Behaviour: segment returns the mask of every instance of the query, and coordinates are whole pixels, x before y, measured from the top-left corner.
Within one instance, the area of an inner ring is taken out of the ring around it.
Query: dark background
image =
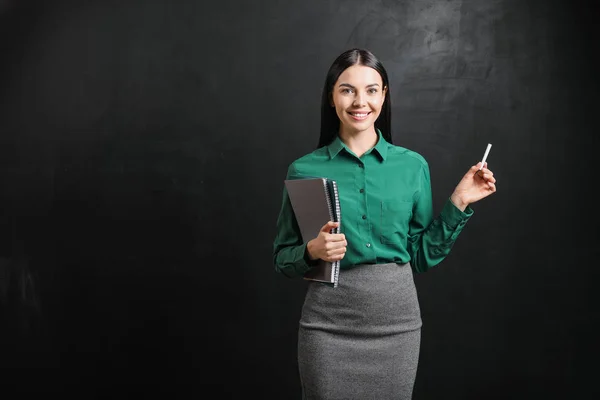
[[[598,38],[593,2],[536,0],[426,1],[291,0],[285,1],[20,1],[0,0],[0,367],[1,396],[57,393],[78,398],[138,398],[154,394],[166,398],[240,398],[254,393],[259,398],[300,399],[295,353],[297,324],[306,284],[275,273],[270,255],[287,165],[314,148],[318,139],[320,96],[327,69],[337,54],[355,45],[371,49],[385,64],[391,79],[394,142],[423,154],[430,163],[436,213],[468,167],[480,160],[488,142],[493,144],[488,161],[498,180],[498,193],[473,206],[475,213],[448,258],[438,267],[416,277],[424,324],[415,399],[582,399],[599,395],[596,379],[599,345],[593,327],[598,321],[598,213],[595,200],[598,73],[594,61]]]

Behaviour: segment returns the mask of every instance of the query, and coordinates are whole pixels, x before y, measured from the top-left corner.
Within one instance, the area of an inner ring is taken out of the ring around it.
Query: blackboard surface
[[[320,95],[327,69],[337,54],[353,46],[369,48],[382,60],[390,76],[393,142],[421,153],[430,163],[434,202],[437,212],[466,169],[481,158],[488,142],[494,144],[487,159],[498,180],[498,193],[473,207],[475,212],[446,261],[416,278],[424,323],[415,399],[583,399],[599,395],[593,372],[599,349],[593,327],[598,321],[598,214],[595,200],[598,74],[594,63],[598,37],[591,2],[534,0],[276,1],[60,1],[4,0],[0,2],[0,286],[1,389],[10,397],[56,393],[77,398],[136,398],[153,394],[168,398],[301,398],[295,358],[297,325],[306,282],[277,275],[271,263],[271,249],[287,164],[313,149],[318,140]]]

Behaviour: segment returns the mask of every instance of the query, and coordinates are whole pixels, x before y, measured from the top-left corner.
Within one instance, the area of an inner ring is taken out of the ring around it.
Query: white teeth
[[[363,118],[361,117],[365,117],[369,114],[368,113],[360,114],[356,113],[352,113],[350,114],[356,117]]]

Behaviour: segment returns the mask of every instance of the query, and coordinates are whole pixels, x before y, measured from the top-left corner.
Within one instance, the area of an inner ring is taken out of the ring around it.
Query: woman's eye
[[[368,93],[371,94],[375,94],[377,93],[377,89],[373,88],[372,88],[368,90]]]
[[[352,89],[347,88],[343,88],[341,91],[341,93],[346,94],[352,93],[353,92]]]

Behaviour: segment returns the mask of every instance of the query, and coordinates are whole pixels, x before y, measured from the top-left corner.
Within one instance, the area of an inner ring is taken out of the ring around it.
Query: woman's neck
[[[347,131],[340,130],[339,135],[341,140],[356,156],[360,158],[363,154],[372,148],[377,144],[378,140],[378,134],[374,128],[366,131],[348,133]]]

